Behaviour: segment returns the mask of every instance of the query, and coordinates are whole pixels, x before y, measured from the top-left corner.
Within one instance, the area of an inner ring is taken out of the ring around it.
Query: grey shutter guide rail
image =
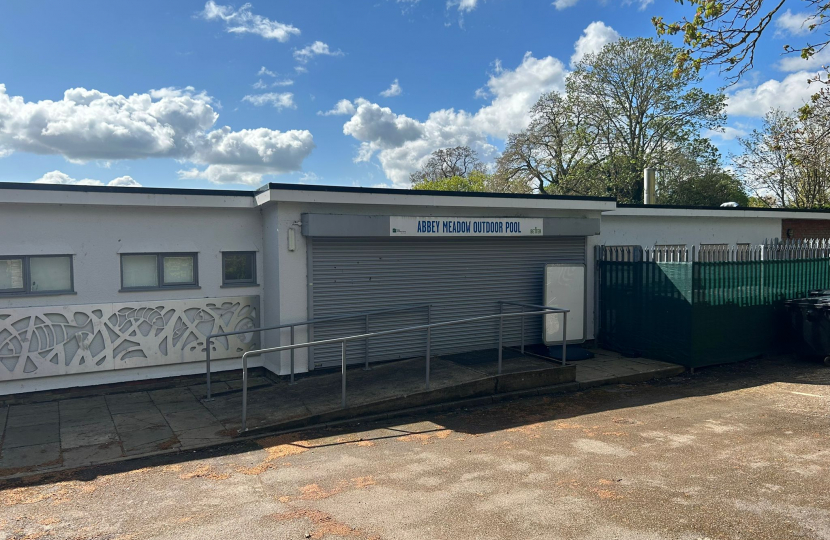
[[[472,311],[483,309],[498,313],[498,299],[539,305],[543,300],[544,266],[550,263],[585,263],[586,238],[580,237],[465,238],[314,238],[312,256],[312,311],[317,318],[412,304],[433,303],[432,322],[462,319]],[[432,332],[432,352],[436,355],[497,347],[499,321],[484,321],[467,325],[437,329]],[[377,338],[370,343],[369,361],[374,362],[422,356],[425,335],[409,333]],[[364,333],[365,322],[361,319],[319,324],[314,327],[314,340],[323,340]],[[372,332],[427,323],[427,314],[410,312],[371,318]],[[340,366],[342,349],[335,345],[314,347],[314,368]],[[520,345],[521,323],[518,319],[504,320],[504,342],[506,346]],[[525,329],[528,343],[541,343],[543,317],[527,318]],[[365,358],[365,343],[351,342],[347,350],[347,363],[362,363]]]

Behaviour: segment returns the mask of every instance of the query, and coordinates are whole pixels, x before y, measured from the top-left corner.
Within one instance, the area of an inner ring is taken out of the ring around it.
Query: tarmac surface
[[[784,357],[718,367],[641,384],[604,386],[555,397],[538,397],[465,410],[272,437],[209,450],[200,450],[48,475],[0,485],[0,539],[300,539],[304,538],[393,539],[707,539],[830,539],[830,421],[830,368]]]

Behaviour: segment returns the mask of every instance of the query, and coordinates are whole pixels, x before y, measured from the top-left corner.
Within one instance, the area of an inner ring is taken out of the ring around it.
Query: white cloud
[[[392,97],[400,95],[402,93],[402,89],[397,78],[396,78],[389,88],[381,92],[380,95],[383,97]]]
[[[474,113],[461,110],[445,109],[433,112],[422,122],[394,112],[362,98],[336,107],[344,111],[351,105],[355,110],[352,117],[344,126],[344,133],[362,142],[355,161],[368,161],[376,156],[388,178],[398,187],[408,186],[408,176],[436,149],[468,144],[489,158],[497,151],[487,138],[506,138],[509,133],[518,131],[528,126],[530,109],[542,93],[564,89],[566,70],[561,61],[550,56],[538,59],[528,52],[515,70],[501,70],[491,75],[482,94],[491,98],[491,102]]]
[[[244,96],[242,100],[256,106],[270,105],[279,110],[287,108],[296,108],[296,104],[294,102],[292,93],[287,92],[285,93],[267,93]]]
[[[282,174],[299,170],[303,161],[315,147],[311,133],[307,131],[294,130],[283,132],[262,128],[233,132],[227,127],[207,133],[207,141],[197,163],[209,164],[204,170],[193,169],[179,171],[180,177],[188,179],[203,178],[215,183],[243,183],[253,185],[261,184],[263,174]]]
[[[330,49],[329,45],[321,41],[315,41],[315,42],[301,49],[293,51],[294,59],[304,64],[306,63],[316,56],[343,56],[343,52],[339,50],[333,51]]]
[[[724,126],[716,130],[707,129],[702,133],[704,137],[711,138],[718,138],[724,141],[730,141],[740,137],[745,137],[748,133],[746,130],[734,127]]]
[[[350,135],[361,141],[370,141],[374,143],[380,148],[393,148],[398,147],[409,141],[420,138],[423,134],[422,125],[417,121],[403,115],[397,115],[388,108],[370,102],[364,99],[356,100],[357,109],[353,116],[344,126],[343,130],[345,134]]]
[[[621,4],[625,6],[636,4],[641,12],[654,2],[654,0],[622,0]],[[580,0],[555,0],[552,4],[558,11],[572,7],[577,4]],[[599,0],[602,5],[606,4],[608,0]]]
[[[806,70],[818,70],[826,66],[830,65],[830,46],[820,51],[807,59],[802,58],[799,53],[790,54],[783,58],[778,62],[776,67],[781,70],[787,72],[792,72]]]
[[[447,0],[447,8],[457,7],[458,11],[465,12],[469,12],[473,11],[481,0]]]
[[[302,174],[298,180],[298,183],[303,184],[315,184],[320,182],[323,178],[313,172],[307,172]]]
[[[266,83],[261,79],[255,83],[251,86],[255,89],[263,89],[268,87],[268,84]]]
[[[81,88],[67,90],[60,101],[46,100],[28,103],[21,96],[8,96],[5,85],[0,84],[0,156],[20,152],[48,155],[60,155],[71,161],[143,159],[148,158],[169,158],[210,167],[226,167],[226,174],[211,176],[227,182],[260,183],[262,174],[277,174],[299,170],[303,160],[315,148],[311,132],[297,130],[284,132],[268,129],[233,131],[228,127],[212,130],[219,116],[214,109],[215,101],[203,92],[197,94],[193,88],[166,88],[128,96],[110,95],[100,91]],[[230,143],[236,149],[232,152],[226,149]]]
[[[293,35],[300,35],[300,30],[292,25],[277,22],[251,12],[251,3],[246,3],[236,10],[230,5],[220,5],[213,1],[209,0],[200,14],[205,20],[222,20],[225,24],[225,30],[230,33],[250,33],[258,35],[266,39],[274,39],[280,42],[285,42]]]
[[[32,183],[47,184],[79,185],[98,186],[104,186],[104,182],[97,180],[87,179],[77,180],[58,170],[54,170],[45,174],[40,178]],[[141,187],[141,185],[130,176],[123,176],[114,179],[106,184],[107,186],[126,187]]]
[[[294,83],[294,81],[290,79],[286,79],[282,80],[276,81],[271,84],[272,87],[281,87],[292,86]]]
[[[815,23],[816,19],[814,14],[804,12],[798,13],[794,13],[788,8],[783,14],[779,15],[774,24],[778,30],[777,33],[781,35],[786,34],[794,36],[802,36],[811,33],[809,26]]]
[[[322,116],[345,115],[352,115],[355,113],[356,109],[355,105],[347,99],[343,99],[338,101],[332,109],[328,111],[318,111],[318,115]]]
[[[582,35],[576,42],[574,47],[575,51],[570,60],[571,67],[575,66],[586,54],[598,53],[606,44],[616,41],[620,38],[620,34],[612,28],[600,21],[594,21],[585,28]]]
[[[141,185],[131,177],[125,175],[114,179],[107,184],[108,186],[123,187],[141,187]]]
[[[636,3],[638,5],[638,9],[641,11],[645,10],[646,8],[654,2],[654,0],[624,0],[622,5],[631,5]]]
[[[762,117],[769,111],[775,108],[790,111],[800,107],[817,91],[816,85],[810,86],[807,81],[815,74],[805,71],[789,74],[781,81],[771,79],[757,86],[741,89],[728,96],[727,100],[728,106],[727,112],[731,116]]]
[[[264,66],[263,65],[257,73],[257,76],[262,76],[264,75],[272,77],[276,77],[276,73],[268,69]]]

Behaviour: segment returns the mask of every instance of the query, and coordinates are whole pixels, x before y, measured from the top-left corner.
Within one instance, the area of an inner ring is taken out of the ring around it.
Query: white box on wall
[[[585,279],[586,268],[584,264],[549,264],[545,266],[544,283],[544,306],[557,307],[570,310],[567,316],[567,332],[566,337],[568,343],[581,343],[585,341],[585,307],[586,302]],[[545,315],[543,342],[547,345],[561,344],[563,314]]]

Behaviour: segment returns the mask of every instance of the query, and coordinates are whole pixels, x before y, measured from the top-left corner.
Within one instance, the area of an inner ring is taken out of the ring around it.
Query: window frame
[[[199,284],[198,259],[198,252],[131,252],[131,253],[119,253],[120,281],[121,287],[118,292],[154,291],[161,290],[194,289],[201,288]],[[157,286],[124,287],[124,267],[123,260],[125,256],[142,256],[151,255],[156,257]],[[176,283],[166,284],[164,281],[164,257],[192,257],[193,261],[193,281],[186,283]]]
[[[0,297],[29,296],[53,296],[77,294],[74,288],[74,254],[42,254],[40,255],[0,255],[0,261],[20,259],[23,261],[23,288],[19,289],[0,289]],[[69,258],[69,273],[70,289],[65,290],[31,291],[31,270],[30,260],[36,258]]]
[[[257,275],[257,270],[256,251],[221,251],[221,266],[222,288],[239,287],[245,287],[258,286]],[[225,280],[225,259],[226,255],[249,255],[252,259],[252,278],[249,280]]]

